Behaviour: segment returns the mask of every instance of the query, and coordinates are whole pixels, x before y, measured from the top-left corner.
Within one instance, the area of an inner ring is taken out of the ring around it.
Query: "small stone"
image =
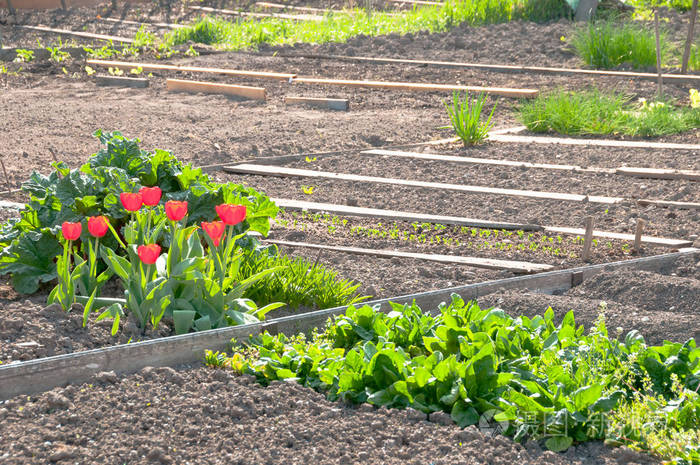
[[[34,348],[38,348],[42,347],[42,345],[35,341],[26,341],[28,342],[23,342],[15,344],[17,347],[22,348],[29,349]]]
[[[406,417],[407,420],[416,422],[420,421],[424,421],[427,420],[427,415],[424,413],[418,410],[409,407],[405,409],[405,413]]]
[[[81,304],[76,302],[72,304],[70,309],[71,313],[73,313],[82,314],[84,310],[84,306]]]
[[[56,314],[65,315],[65,313],[62,308],[60,304],[56,303],[52,303],[44,308],[41,312],[48,314]]]
[[[74,458],[76,454],[74,448],[64,446],[54,451],[49,457],[50,462],[56,462],[70,459]]]
[[[102,372],[98,373],[95,377],[95,381],[99,383],[108,384],[115,384],[118,380],[116,373],[113,371],[109,371],[107,372]]]
[[[450,415],[444,412],[434,412],[429,415],[429,420],[430,422],[446,426],[452,425],[453,423],[452,419]]]
[[[8,318],[1,322],[0,323],[0,329],[8,331],[19,331],[23,328],[24,324],[24,320],[21,318]]]
[[[66,397],[62,395],[55,392],[49,392],[47,395],[47,404],[49,409],[65,409],[70,408],[71,404],[70,400]]]
[[[146,456],[147,459],[152,462],[158,462],[162,464],[168,464],[172,463],[172,458],[165,454],[165,451],[159,447],[154,447],[156,448],[151,449]]]

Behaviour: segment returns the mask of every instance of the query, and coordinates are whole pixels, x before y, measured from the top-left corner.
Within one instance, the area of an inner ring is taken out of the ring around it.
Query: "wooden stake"
[[[637,220],[635,232],[635,236],[633,248],[633,252],[639,253],[641,250],[642,238],[642,234],[645,223],[644,219],[638,218]]]
[[[658,9],[654,9],[654,25],[655,29],[656,51],[657,62],[658,82],[657,97],[661,99],[663,92],[663,79],[661,65],[661,54],[660,37],[659,26]]]
[[[57,165],[59,162],[56,152],[54,148],[51,147],[48,149],[51,154],[54,161]]]
[[[589,21],[594,16],[597,9],[598,4],[598,0],[580,0],[577,8],[575,12],[575,21]]]
[[[12,188],[11,183],[4,164],[3,160],[0,157],[0,165],[2,168],[5,178],[8,187],[8,191],[12,191]]]
[[[690,20],[689,25],[688,34],[686,42],[682,61],[681,74],[685,74],[687,71],[691,47],[694,37],[694,30],[698,7],[698,0],[693,0]]]
[[[10,12],[15,19],[16,19],[16,11],[13,6],[12,1],[13,0],[6,0],[7,6]]]
[[[585,232],[583,248],[582,258],[585,262],[590,260],[592,241],[593,237],[593,232],[594,222],[593,217],[590,216],[585,218]]]
[[[60,0],[61,6],[64,11],[68,10],[67,9],[66,0]]]

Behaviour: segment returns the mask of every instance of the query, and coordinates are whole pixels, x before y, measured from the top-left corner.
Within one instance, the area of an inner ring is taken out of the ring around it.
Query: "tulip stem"
[[[124,250],[127,250],[127,247],[121,239],[118,234],[114,228],[111,223],[108,223],[108,226],[112,233],[115,238],[120,245]]]

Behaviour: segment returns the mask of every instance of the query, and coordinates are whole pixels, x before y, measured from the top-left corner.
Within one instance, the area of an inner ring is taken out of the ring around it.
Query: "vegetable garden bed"
[[[0,281],[0,380],[0,431],[0,463],[48,462],[273,463],[659,463],[653,456],[582,440],[601,437],[582,430],[581,417],[594,404],[607,412],[626,386],[606,384],[638,357],[646,361],[622,381],[633,383],[638,392],[627,391],[629,413],[663,415],[666,427],[658,438],[630,435],[636,446],[672,458],[654,439],[679,451],[684,440],[697,449],[698,440],[681,435],[697,430],[697,409],[697,350],[690,338],[698,339],[699,266],[697,250],[674,251],[646,244],[634,254],[630,240],[595,238],[589,262],[582,260],[582,236],[541,230],[545,226],[582,228],[585,216],[595,218],[595,230],[632,234],[644,219],[644,235],[682,240],[682,247],[699,244],[700,210],[637,205],[637,198],[699,203],[697,180],[648,178],[403,158],[360,152],[452,137],[443,103],[452,99],[448,93],[355,89],[179,71],[107,70],[110,74],[148,78],[147,89],[97,88],[93,82],[95,71],[81,59],[42,49],[58,44],[58,36],[12,27],[16,23],[136,38],[138,25],[104,21],[99,16],[155,23],[178,23],[198,19],[182,2],[167,2],[159,6],[134,5],[115,12],[107,4],[67,11],[21,12],[15,20],[0,10],[3,46],[32,49],[40,38],[43,56],[27,62],[0,63],[0,108],[4,167],[0,183],[14,190],[36,168],[45,175],[56,158],[76,170],[95,149],[91,134],[97,127],[120,128],[128,137],[141,136],[146,147],[166,147],[183,160],[205,168],[214,182],[233,182],[272,197],[528,224],[528,230],[504,230],[304,212],[289,208],[274,219],[269,239],[317,244],[525,261],[555,267],[555,272],[516,277],[510,272],[399,258],[362,257],[333,251],[281,246],[281,252],[304,259],[302,266],[337,270],[340,288],[347,279],[357,281],[359,295],[375,296],[386,311],[388,297],[405,304],[415,296],[424,312],[436,315],[452,289],[521,319],[508,324],[499,310],[477,314],[457,354],[439,331],[420,326],[429,341],[386,349],[402,356],[412,371],[429,352],[439,351],[462,367],[447,375],[471,376],[466,361],[486,344],[498,355],[497,389],[479,390],[479,383],[463,383],[426,403],[424,396],[445,380],[441,371],[389,386],[362,378],[363,388],[341,395],[347,402],[330,403],[307,387],[277,382],[265,390],[247,376],[232,376],[228,368],[257,373],[259,380],[298,377],[333,397],[333,384],[356,389],[354,371],[335,381],[302,372],[266,349],[304,340],[265,337],[230,358],[210,352],[206,363],[227,369],[213,370],[194,365],[207,349],[227,350],[231,336],[243,343],[249,334],[286,333],[322,327],[328,317],[346,312],[344,307],[308,314],[312,309],[337,307],[330,301],[344,291],[322,287],[324,276],[315,275],[313,286],[322,290],[324,304],[275,311],[261,322],[175,336],[175,319],[164,318],[156,330],[141,331],[121,319],[116,337],[91,313],[84,329],[81,303],[69,313],[45,305],[53,282],[29,297],[17,294],[7,279]],[[289,48],[260,45],[258,52],[221,53],[197,43],[116,56],[110,47],[91,52],[94,58],[155,62],[159,57],[181,65],[285,73],[314,78],[391,81],[575,91],[597,88],[651,101],[656,83],[607,77],[549,75],[307,58],[299,55],[357,55],[577,68],[582,64],[569,48],[572,23],[558,21],[544,24],[513,22],[481,27],[460,26],[445,32],[351,38],[347,43],[299,44]],[[493,141],[464,149],[448,144],[403,149],[456,156],[605,168],[630,166],[700,171],[696,150],[532,145]],[[220,167],[301,153],[297,160],[267,160],[267,165],[409,180],[625,198],[619,203],[565,202],[354,182],[236,175],[219,171]],[[493,432],[493,418],[480,419],[489,401],[517,425],[536,403],[541,408],[553,394],[555,377],[567,391],[552,402],[566,402],[566,419],[575,411],[576,431],[517,444]],[[253,102],[219,96],[166,93],[166,77],[264,87],[268,100]],[[572,370],[572,380],[549,367],[529,378],[511,367],[545,369],[548,351],[558,343],[562,352],[551,359],[568,371],[567,357],[580,357],[585,347],[609,347],[611,355],[587,383]],[[362,353],[374,358],[368,339],[378,348],[394,335],[364,321],[365,309],[338,320],[354,328],[333,342],[350,349],[350,338],[360,335]],[[532,366],[511,359],[505,345],[489,344],[481,326],[494,323],[502,335],[538,330],[526,337],[542,348],[513,346]],[[484,112],[494,111],[495,128],[518,126],[518,100],[487,97]],[[335,112],[284,105],[286,96],[348,98],[350,111]],[[190,206],[201,222],[215,219],[215,206],[238,204],[240,199],[225,195],[204,206]],[[689,106],[687,84],[666,84],[665,93],[679,105]],[[653,141],[698,144],[698,128]],[[678,41],[688,17],[671,12],[668,34]],[[198,233],[208,260],[215,260],[211,224]],[[151,270],[141,254],[131,256],[132,268],[147,275]],[[334,2],[292,0],[291,5],[343,8]],[[399,410],[348,405],[371,398],[374,405],[419,408]],[[259,289],[254,299],[281,301],[291,296],[280,291],[272,297]],[[106,210],[120,225],[124,217],[116,200]],[[163,202],[184,196],[172,185],[163,189]],[[104,296],[120,296],[124,287],[109,281]],[[151,41],[145,30],[162,36],[165,27],[144,28],[137,38]],[[152,182],[113,188],[115,196]],[[683,407],[683,433],[672,419]],[[87,209],[69,223],[102,213]],[[66,44],[61,46],[97,44],[83,37]],[[613,340],[602,338],[601,313]],[[545,447],[562,450],[575,441],[565,454],[544,453]],[[79,197],[62,195],[57,202],[66,206]],[[230,9],[228,2],[207,2],[202,5]],[[1,199],[26,202],[21,192]],[[479,351],[480,371],[491,356]],[[61,222],[54,218],[52,235],[60,234]],[[337,361],[352,356],[336,347]],[[633,377],[642,372],[651,373],[651,381]],[[197,271],[212,275],[208,261]],[[448,316],[435,327],[454,324]],[[35,196],[44,181],[34,179]],[[0,209],[3,221],[15,213]],[[604,371],[620,361],[619,372]],[[252,1],[237,5],[255,11]]]

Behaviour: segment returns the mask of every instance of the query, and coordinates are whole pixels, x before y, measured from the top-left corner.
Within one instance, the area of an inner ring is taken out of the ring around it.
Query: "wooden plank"
[[[505,65],[474,63],[403,59],[391,58],[312,54],[285,54],[280,56],[315,59],[336,60],[382,64],[407,64],[411,65],[471,69],[481,69],[489,71],[510,73],[515,72],[574,75],[623,78],[628,79],[651,80],[656,81],[659,76],[655,73],[644,73],[621,71],[610,71],[583,69],[575,69],[531,66]],[[663,74],[663,78],[667,83],[700,85],[700,75],[668,74]]]
[[[121,61],[99,60],[93,60],[86,60],[86,64],[90,65],[106,67],[113,67],[123,69],[134,69],[141,68],[144,72],[163,71],[174,71],[198,73],[208,73],[244,77],[249,78],[288,81],[296,76],[295,74],[254,71],[214,68],[209,68],[150,63],[127,62]]]
[[[443,224],[490,229],[505,230],[539,231],[544,229],[539,225],[505,222],[501,222],[469,218],[427,214],[381,209],[302,201],[278,198],[270,198],[274,203],[281,207],[292,210],[302,210],[324,212],[349,216],[380,218],[410,222],[425,222],[435,224]]]
[[[647,236],[641,236],[641,243],[661,247],[665,247],[678,249],[692,246],[693,241]],[[635,234],[620,233],[607,231],[593,230],[593,238],[616,239],[614,240],[634,241]],[[544,232],[549,233],[583,236],[586,231],[582,228],[559,227],[553,226],[544,226]]]
[[[134,78],[130,77],[116,76],[99,75],[95,77],[95,81],[97,85],[102,86],[130,87],[133,88],[144,88],[148,87],[149,83],[148,79],[144,78]]]
[[[533,98],[538,95],[538,91],[533,89],[522,89],[491,87],[470,86],[403,82],[343,80],[320,78],[297,77],[293,81],[294,83],[342,86],[357,88],[371,88],[395,90],[408,91],[423,91],[430,92],[447,91],[451,92],[455,91],[462,92],[481,92],[489,94],[515,98]]]
[[[187,26],[179,24],[164,23],[160,22],[148,23],[134,21],[116,18],[103,17],[99,17],[98,20],[105,22],[115,23],[120,24],[133,25],[142,26],[142,25],[155,27],[158,28],[179,29],[187,27]]]
[[[40,392],[71,383],[87,382],[97,374],[106,371],[125,373],[135,372],[147,366],[171,366],[202,361],[205,350],[226,350],[232,338],[244,340],[250,335],[256,335],[261,332],[262,324],[258,323],[193,333],[110,347],[16,363],[0,365],[0,400],[5,400],[20,394],[29,394]]]
[[[376,149],[362,151],[361,154],[401,157],[428,160],[472,164],[502,166],[521,168],[529,168],[544,169],[564,171],[574,171],[613,174],[615,174],[615,169],[593,168],[585,168],[575,165],[544,164],[497,159],[479,158],[433,154],[399,151]]]
[[[629,167],[620,167],[615,170],[617,174],[642,178],[663,179],[678,179],[694,181],[700,181],[700,171],[684,170],[664,169]]]
[[[584,146],[597,146],[610,147],[633,148],[658,149],[685,150],[700,150],[700,145],[696,144],[661,143],[655,142],[593,139],[581,139],[557,137],[537,136],[528,136],[504,134],[489,135],[488,140],[496,142],[539,144],[554,144]]]
[[[221,94],[259,100],[266,100],[266,92],[264,88],[214,83],[174,79],[166,79],[166,86],[167,90],[173,92],[186,92],[195,93],[199,92],[213,94]]]
[[[21,28],[43,32],[86,38],[107,41],[118,42],[132,44],[135,40],[126,38],[108,35],[91,33],[85,32],[51,28],[42,26],[19,25]]]
[[[700,209],[700,203],[690,202],[668,201],[664,200],[646,199],[638,199],[637,202],[639,205],[646,206],[654,206],[667,208],[690,209]]]
[[[209,7],[189,6],[188,8],[193,10],[212,13],[246,17],[263,18],[273,18],[300,21],[312,21],[319,22],[324,20],[323,16],[305,14],[291,15],[280,13],[258,13],[224,9],[217,9]]]
[[[643,178],[660,179],[700,181],[700,171],[629,167],[611,168],[589,167],[585,168],[575,165],[544,164],[498,159],[479,158],[410,152],[379,149],[372,149],[360,152],[363,154],[389,156],[470,164],[475,164],[527,168],[542,169],[599,174],[615,174]]]
[[[370,249],[353,247],[337,246],[267,239],[263,242],[292,247],[296,247],[309,248],[362,255],[368,255],[387,258],[393,258],[395,257],[464,265],[480,268],[511,271],[517,273],[531,273],[551,270],[555,267],[551,265],[519,261],[503,260],[474,257],[469,257],[450,255],[432,254],[428,254],[390,250]]]
[[[223,168],[226,172],[272,176],[333,179],[344,181],[353,181],[367,183],[377,183],[413,187],[430,188],[463,192],[531,198],[541,200],[553,200],[610,204],[622,202],[624,198],[618,197],[590,196],[578,194],[498,188],[479,186],[430,182],[377,177],[309,170],[251,164],[240,164]]]
[[[130,373],[148,366],[174,366],[201,361],[205,349],[226,350],[231,339],[245,340],[249,335],[256,335],[263,331],[292,335],[322,326],[329,318],[346,312],[348,306],[344,306],[275,319],[259,324],[232,327],[182,335],[88,351],[8,364],[0,366],[0,400],[6,400],[20,394],[25,395],[44,391],[70,383],[80,383],[89,381],[98,373],[105,371],[114,371],[118,373]],[[582,267],[540,273],[533,275],[502,279],[365,302],[371,306],[376,306],[383,311],[390,310],[389,302],[406,303],[415,302],[426,311],[435,311],[441,302],[448,302],[454,292],[467,301],[501,290],[517,289],[550,294],[565,291],[572,287],[575,275],[585,280],[601,272],[628,269],[659,271],[683,257],[696,255],[699,249],[689,248],[675,253]]]
[[[309,97],[285,97],[285,104],[292,105],[306,105],[340,111],[349,111],[349,100],[347,99],[321,98]]]

